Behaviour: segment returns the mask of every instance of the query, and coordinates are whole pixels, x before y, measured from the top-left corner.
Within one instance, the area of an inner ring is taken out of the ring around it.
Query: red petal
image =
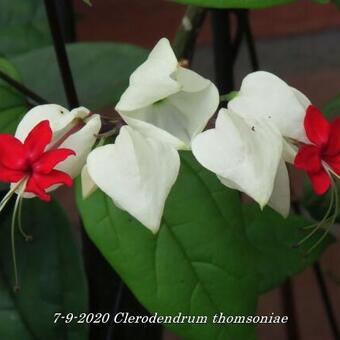
[[[340,175],[340,154],[336,156],[326,156],[325,155],[324,160],[336,174]]]
[[[50,127],[50,124],[48,120],[44,120],[37,124],[31,131],[26,138],[24,144],[27,157],[33,162],[38,159],[45,149],[47,145],[51,142],[53,133]]]
[[[328,155],[333,156],[340,154],[340,118],[337,118],[331,123],[329,139],[325,153]]]
[[[329,176],[327,172],[323,169],[317,173],[308,173],[310,179],[312,183],[314,191],[317,193],[315,194],[321,195],[325,193],[328,190],[331,183],[330,177]]]
[[[26,161],[25,150],[23,145],[18,139],[13,136],[9,134],[0,134],[0,164],[5,167],[10,169],[19,170],[23,170],[26,166]]]
[[[32,193],[36,195],[42,200],[48,202],[51,200],[51,196],[44,191],[35,180],[34,176],[31,176],[28,181],[25,188],[25,192],[27,192]]]
[[[64,184],[68,186],[72,186],[73,182],[72,178],[66,173],[61,171],[56,170],[52,170],[49,174],[34,174],[34,178],[41,188],[46,189],[54,185],[59,184]]]
[[[4,167],[0,165],[0,181],[6,182],[15,183],[19,181],[26,175],[25,172],[19,170],[15,170]]]
[[[307,109],[306,115],[304,121],[304,125],[307,136],[310,141],[316,145],[321,146],[327,143],[329,137],[330,131],[330,124],[317,107],[310,105]]]
[[[75,152],[70,149],[62,148],[60,149],[56,149],[48,151],[42,154],[42,156],[35,162],[33,166],[34,172],[45,174],[49,173],[56,165],[72,155],[75,155]]]
[[[316,172],[320,171],[321,167],[321,148],[317,146],[304,144],[302,145],[301,145],[295,158],[294,163],[295,167],[306,170],[308,172]]]

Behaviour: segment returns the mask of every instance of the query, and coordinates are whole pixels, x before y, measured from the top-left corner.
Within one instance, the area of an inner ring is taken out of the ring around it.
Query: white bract
[[[190,70],[185,69],[180,66],[167,39],[161,39],[152,51],[147,59],[130,77],[130,83],[117,105],[116,109],[128,125],[122,128],[114,144],[103,146],[92,151],[87,160],[87,167],[83,172],[83,195],[87,196],[94,190],[96,185],[109,196],[113,199],[114,204],[132,215],[154,233],[159,229],[166,199],[178,175],[180,163],[177,149],[189,149],[192,138],[201,132],[215,112],[219,104],[219,94],[213,83]]]
[[[268,204],[282,214],[287,216],[289,209],[289,205],[286,198],[287,190],[289,195],[289,183],[285,191],[276,191],[277,188],[281,188],[288,178],[287,170],[284,163],[281,163],[281,158],[283,146],[281,136],[279,132],[273,125],[266,121],[248,117],[246,119],[233,111],[225,109],[221,109],[217,117],[215,128],[206,131],[198,135],[192,142],[192,151],[198,161],[205,167],[216,174],[222,183],[228,187],[242,191],[259,203],[261,207]]]
[[[116,109],[127,123],[129,125],[145,135],[172,144],[178,149],[188,149],[192,138],[202,131],[218,107],[219,101],[219,95],[216,87],[211,81],[202,77],[196,73],[180,66],[168,40],[163,37],[157,44],[151,52],[147,60],[140,66],[135,71],[131,76],[129,86],[122,96],[116,107]]]
[[[79,175],[88,155],[96,141],[96,136],[99,132],[101,127],[101,120],[99,114],[91,114],[88,109],[81,107],[69,111],[61,106],[54,104],[47,104],[34,107],[23,117],[19,124],[14,136],[23,142],[31,130],[40,122],[47,119],[53,132],[53,138],[46,151],[54,147],[71,149],[75,151],[76,155],[65,160],[56,166],[56,169],[65,172],[74,178]]]
[[[282,80],[273,74],[263,71],[259,71],[250,74],[244,78],[238,95],[228,103],[228,108],[241,115],[250,116],[254,118],[267,120],[272,122],[279,130],[283,137],[288,137],[303,142],[308,142],[303,123],[307,107],[311,104],[308,98],[298,90],[291,87]]]
[[[178,175],[180,163],[178,152],[171,146],[151,138],[146,138],[137,131],[128,126],[121,127],[119,136],[116,139],[115,144],[110,144],[96,149],[91,152],[87,161],[87,170],[93,180],[102,191],[112,198],[114,203],[119,207],[127,211],[147,227],[153,232],[157,232],[160,224],[165,201]]]

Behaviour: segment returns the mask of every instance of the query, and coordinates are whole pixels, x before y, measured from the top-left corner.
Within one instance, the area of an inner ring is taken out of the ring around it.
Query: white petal
[[[237,188],[251,197],[263,207],[268,201],[272,195],[274,182],[279,162],[280,162],[282,151],[282,139],[275,127],[262,121],[258,121],[250,118],[246,121],[241,117],[230,110],[222,109],[219,113],[216,123],[215,129],[208,130],[200,134],[193,140],[192,147],[193,152],[198,161],[205,167],[217,174],[221,181],[226,185],[232,188]]]
[[[212,82],[207,81],[207,85],[203,90],[196,92],[189,92],[181,91],[159,102],[142,109],[130,112],[125,112],[122,116],[128,124],[142,133],[146,136],[154,138],[166,143],[169,143],[178,149],[189,149],[192,138],[202,131],[215,112],[219,104],[219,97],[218,90]]]
[[[120,133],[114,144],[103,146],[92,151],[88,157],[87,163],[88,171],[91,177],[101,190],[111,197],[116,205],[128,212],[154,233],[158,231],[160,224],[166,199],[178,175],[180,163],[178,152],[173,148],[168,145],[152,139],[146,138],[138,132],[127,126],[121,128]]]
[[[86,159],[88,155],[96,141],[96,136],[100,130],[101,126],[101,120],[99,114],[94,114],[89,118],[84,126],[78,131],[68,137],[60,146],[60,148],[68,148],[74,150],[77,154],[68,158],[64,161],[57,165],[56,169],[66,172],[72,177],[76,177],[80,174],[82,169],[86,162]]]
[[[210,84],[210,80],[207,79],[201,76],[192,70],[181,67],[178,67],[177,71],[174,76],[176,79],[181,85],[181,90],[187,92],[196,92],[201,91],[208,87]]]
[[[274,189],[271,197],[268,203],[268,205],[278,212],[284,217],[286,217],[289,215],[290,207],[290,185],[288,172],[287,167],[283,159],[281,159],[276,176],[274,184]]]
[[[99,188],[97,186],[90,176],[87,169],[87,165],[85,165],[82,170],[81,173],[81,179],[82,195],[83,199],[86,199],[87,198]]]
[[[27,112],[18,125],[15,135],[16,138],[23,142],[32,129],[40,122],[47,119],[50,123],[51,128],[54,132],[58,124],[58,129],[63,128],[65,124],[62,126],[58,123],[65,120],[65,116],[67,116],[70,112],[66,109],[61,106],[54,104],[46,104],[44,105],[40,105],[33,108]]]
[[[134,71],[130,78],[130,82],[129,86],[120,99],[115,109],[120,112],[136,110],[145,107],[165,98],[179,91],[181,86],[178,82],[170,76],[177,70],[177,60],[168,40],[163,37],[157,44],[151,52],[147,60]]]
[[[298,151],[298,148],[287,140],[283,139],[283,153],[282,158],[283,158],[285,162],[287,162],[291,164],[294,164],[294,161]]]
[[[303,124],[305,114],[309,101],[303,94],[287,85],[283,80],[272,74],[264,71],[261,71],[250,74],[244,78],[239,94],[232,100],[228,103],[228,108],[238,113],[246,115],[250,115],[256,118],[264,118],[273,122],[281,132],[283,136],[293,138],[300,141],[306,141],[306,136]]]

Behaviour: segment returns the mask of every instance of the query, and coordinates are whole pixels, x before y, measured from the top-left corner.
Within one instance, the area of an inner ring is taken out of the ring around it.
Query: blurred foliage
[[[140,301],[151,311],[156,311],[164,315],[174,315],[180,312],[193,315],[206,315],[211,317],[218,311],[228,315],[250,315],[254,314],[258,295],[280,285],[289,277],[301,271],[316,260],[329,243],[329,238],[307,258],[304,253],[318,240],[320,234],[315,235],[299,248],[292,248],[309,232],[301,228],[311,223],[296,215],[285,219],[269,208],[262,211],[256,206],[241,204],[238,192],[229,189],[221,184],[215,175],[201,167],[189,152],[183,152],[180,174],[166,203],[162,225],[158,234],[154,235],[136,220],[127,213],[114,206],[111,199],[99,190],[86,200],[81,199],[80,186],[78,182],[78,205],[88,233],[90,237],[113,267],[121,276]],[[255,335],[249,325],[209,325],[167,325],[186,339],[204,340],[217,338],[238,340],[253,339]]]
[[[50,33],[42,0],[0,0],[0,55],[11,56],[26,52],[33,49],[51,44]]]
[[[82,261],[70,225],[61,208],[55,202],[45,203],[35,199],[26,199],[23,205],[23,227],[27,233],[33,236],[33,242],[26,242],[20,233],[16,230],[16,251],[21,291],[14,293],[13,267],[10,237],[11,213],[11,206],[2,212],[0,226],[0,338],[18,340],[58,340],[62,339],[83,340],[87,338],[87,325],[75,323],[67,324],[62,320],[54,324],[54,312],[78,314],[87,311],[87,288]]]
[[[28,106],[26,101],[24,97],[17,91],[12,87],[5,82],[0,80],[0,132],[14,133],[17,125],[22,116],[27,110]],[[4,58],[0,58],[0,70],[19,82],[21,81],[19,74],[16,69],[8,60]]]
[[[264,8],[296,2],[298,0],[172,0],[184,4],[206,7],[217,8]],[[311,0],[314,2],[324,4],[330,2],[330,0]],[[333,1],[337,2],[340,0],[335,0]]]
[[[67,50],[71,65],[77,91],[78,92],[81,104],[91,109],[96,109],[108,106],[113,107],[127,86],[130,74],[139,64],[143,62],[147,55],[147,50],[132,45],[116,43],[75,43],[67,46]],[[67,106],[59,70],[53,47],[45,47],[47,48],[38,49],[16,57],[11,60],[17,68],[21,75],[25,85],[49,101],[55,103],[62,105]],[[42,74],[44,76],[36,76]]]

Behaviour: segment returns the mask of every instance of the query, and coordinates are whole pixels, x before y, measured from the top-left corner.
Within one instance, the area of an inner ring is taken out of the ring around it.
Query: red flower
[[[306,115],[304,121],[305,130],[308,138],[313,144],[301,144],[294,163],[297,168],[305,169],[312,183],[314,189],[317,194],[324,194],[328,189],[331,183],[330,173],[340,174],[340,118],[335,119],[332,123],[329,123],[320,110],[311,104],[307,109]]]
[[[25,192],[36,194],[41,199],[45,201],[50,201],[51,197],[45,190],[56,184],[64,184],[71,186],[73,182],[72,178],[64,172],[53,169],[56,165],[71,155],[75,155],[74,151],[66,148],[54,149],[45,152],[47,145],[51,142],[53,134],[48,120],[44,120],[35,126],[28,135],[23,143],[12,135],[8,134],[0,134],[0,181],[15,183],[22,181],[26,181]]]

